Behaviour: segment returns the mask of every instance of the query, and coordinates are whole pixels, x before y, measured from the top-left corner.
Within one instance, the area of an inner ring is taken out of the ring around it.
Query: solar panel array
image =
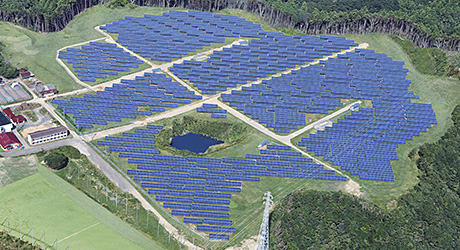
[[[67,63],[71,64],[75,73],[82,81],[95,82],[97,77],[105,79],[109,75],[118,75],[118,72],[129,72],[133,68],[138,68],[139,64],[143,64],[143,61],[137,59],[135,56],[131,56],[129,52],[124,52],[123,49],[112,43],[90,42],[89,45],[84,45],[80,48],[69,48],[65,51],[60,51],[58,57],[61,59],[67,59]]]
[[[100,27],[110,33],[117,33],[118,37],[116,41],[134,52],[139,54],[144,57],[148,57],[152,60],[163,61],[169,61],[180,58],[205,46],[209,46],[213,43],[225,43],[225,37],[251,37],[263,31],[261,26],[250,21],[234,16],[213,14],[209,12],[187,11],[171,11],[158,15],[144,15],[144,17],[136,17],[126,16],[125,18]]]
[[[312,159],[302,157],[302,153],[291,151],[291,147],[285,146],[270,145],[265,149],[260,150],[260,154],[247,154],[245,159],[224,158],[188,157],[161,155],[159,150],[155,149],[155,136],[162,127],[157,125],[147,125],[147,128],[137,128],[132,132],[125,132],[120,136],[106,136],[104,140],[97,141],[97,146],[108,146],[108,151],[117,152],[119,157],[126,158],[129,164],[135,164],[137,168],[127,170],[127,174],[133,176],[133,180],[140,182],[140,186],[147,189],[147,192],[166,208],[171,210],[171,215],[182,216],[185,223],[200,225],[197,229],[205,232],[228,233],[234,233],[236,228],[232,227],[232,220],[229,220],[230,202],[233,193],[240,193],[242,188],[242,181],[248,181],[259,182],[261,177],[273,177],[346,181],[347,177],[335,175],[335,170],[325,170],[322,165],[314,164]],[[214,239],[227,239],[224,233]],[[203,105],[207,108],[215,108],[215,106]]]
[[[52,103],[58,104],[57,108],[62,108],[65,114],[71,114],[78,128],[92,129],[94,125],[106,125],[110,122],[121,122],[122,118],[135,119],[139,115],[144,115],[149,116],[156,112],[164,112],[166,108],[176,108],[180,104],[189,104],[193,100],[203,99],[201,96],[195,95],[193,91],[189,91],[186,87],[158,72],[146,73],[143,76],[136,76],[134,80],[122,79],[120,84],[115,84],[111,87],[106,87],[104,91],[99,91],[95,94],[86,94],[82,97],[72,97],[68,100],[53,99]],[[146,109],[148,106],[148,110],[138,110],[142,108]]]
[[[299,145],[365,180],[394,181],[391,160],[398,160],[397,151],[398,145],[419,135],[437,122],[431,105],[413,102],[418,96],[408,89],[411,80],[406,80],[407,69],[403,69],[403,62],[396,62],[385,55],[369,50],[356,49],[355,52],[345,54],[272,79],[221,95],[224,102],[279,133],[287,133],[306,124],[306,114],[326,114],[343,106],[341,99],[372,100],[372,108],[359,108],[324,130],[301,139]],[[178,58],[212,43],[224,43],[226,37],[254,37],[247,45],[237,45],[214,52],[205,62],[185,61],[170,68],[178,77],[189,81],[204,94],[212,94],[292,68],[358,44],[340,37],[326,36],[288,36],[281,33],[263,31],[260,26],[236,17],[193,11],[171,11],[160,16],[128,17],[102,27],[112,33],[118,33],[118,41],[140,55],[156,60],[167,61]],[[194,224],[199,231],[209,232],[209,239],[229,240],[229,233],[236,233],[229,212],[232,193],[241,193],[242,181],[260,182],[260,178],[268,177],[346,181],[346,177],[336,175],[335,170],[329,170],[285,146],[269,145],[258,154],[247,154],[245,159],[165,156],[155,149],[154,141],[155,135],[161,127],[138,129],[132,133],[124,133],[119,139],[109,137],[97,142],[127,159],[128,164],[136,164],[136,169],[128,170],[129,174],[174,216],[182,216],[185,223]],[[127,85],[122,92],[134,87],[135,98],[128,102],[145,103],[153,111],[171,104],[182,103],[168,100],[196,99],[193,95],[182,88],[171,93],[157,93],[160,84],[145,79],[151,76],[147,75],[139,79],[121,83]],[[196,111],[209,113],[216,118],[222,118],[226,111],[213,104],[205,104]],[[143,93],[144,87],[138,81],[144,81],[157,89]],[[86,121],[85,113],[73,113]],[[115,86],[106,91],[112,92],[119,87]],[[89,126],[85,121],[78,126]]]
[[[371,50],[363,50],[357,49],[355,53],[348,53],[321,63],[313,69],[317,72],[314,77],[321,80],[309,85],[329,91],[329,96],[340,98],[366,99],[372,101],[372,108],[360,108],[334,123],[332,127],[326,127],[324,131],[320,131],[306,138],[302,138],[298,145],[314,152],[316,156],[320,156],[354,175],[358,175],[362,180],[395,181],[391,164],[391,160],[398,160],[397,151],[399,144],[405,144],[407,140],[412,140],[414,136],[419,136],[421,132],[426,132],[433,124],[437,124],[435,114],[430,104],[416,103],[412,99],[420,98],[408,89],[411,81],[406,79],[407,69],[403,68],[404,63],[395,61],[383,54],[376,53]],[[309,68],[301,71],[311,71]],[[296,74],[297,77],[303,74]]]
[[[202,107],[195,108],[198,113],[209,113],[211,114],[211,118],[220,119],[225,119],[228,117],[226,116],[227,110],[221,109],[219,108],[217,104],[213,104],[203,103]]]
[[[284,71],[288,68],[293,68],[297,65],[303,65],[308,62],[313,62],[314,60],[348,48],[357,44],[342,37],[321,36],[321,37],[297,35],[293,36],[289,36],[279,32],[267,32],[262,31],[254,35],[260,39],[254,39],[247,45],[234,45],[230,48],[225,48],[221,51],[215,51],[206,62],[192,61],[186,61],[182,64],[175,64],[170,70],[179,77],[188,80],[204,94],[215,94],[219,91],[225,91],[229,88],[237,87],[238,84],[245,84],[249,81],[255,81],[260,77],[264,78],[268,75],[275,74],[279,71]]]

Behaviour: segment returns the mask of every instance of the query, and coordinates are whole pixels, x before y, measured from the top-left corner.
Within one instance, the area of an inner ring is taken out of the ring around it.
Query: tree
[[[58,170],[62,169],[66,167],[69,161],[69,158],[63,154],[61,153],[55,152],[51,152],[51,153],[46,156],[45,156],[44,160],[48,167],[54,169],[54,170]]]

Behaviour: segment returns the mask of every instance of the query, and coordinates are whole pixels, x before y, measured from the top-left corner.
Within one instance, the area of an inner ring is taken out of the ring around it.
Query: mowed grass
[[[119,8],[111,9],[102,5],[98,5],[87,10],[79,15],[62,31],[51,33],[37,33],[27,29],[8,23],[0,22],[0,40],[4,45],[3,52],[5,59],[15,65],[19,63],[18,67],[27,66],[36,76],[41,82],[54,84],[61,93],[70,91],[81,88],[56,61],[57,50],[63,47],[103,37],[103,35],[95,30],[94,27],[115,21],[126,16],[142,16],[145,14],[153,14],[158,15],[171,9],[180,10],[179,8],[168,8],[138,7],[134,9],[126,8]]]
[[[0,188],[29,176],[35,174],[38,170],[36,165],[34,156],[23,156],[25,157],[4,158],[0,158]]]
[[[34,228],[34,237],[37,241],[46,231],[46,244],[49,246],[58,238],[58,247],[63,248],[67,246],[71,249],[162,249],[149,239],[113,215],[101,206],[45,168],[40,165],[38,173],[0,189],[0,194],[2,201],[0,208],[1,220],[8,218],[13,226],[21,222],[22,233]],[[19,235],[19,230],[12,231],[14,235]],[[31,241],[31,234],[24,239]],[[43,247],[43,239],[37,243]]]

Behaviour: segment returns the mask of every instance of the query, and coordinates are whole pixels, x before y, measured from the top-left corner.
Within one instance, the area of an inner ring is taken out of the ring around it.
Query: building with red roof
[[[18,138],[11,132],[7,132],[5,133],[1,133],[0,136],[0,145],[4,151],[10,151],[16,148],[21,148],[22,146],[22,145]]]
[[[15,124],[18,124],[24,122],[26,120],[24,116],[21,115],[17,116],[8,108],[2,110],[5,115]]]
[[[27,70],[19,69],[19,73],[22,79],[26,79],[34,76],[34,74]]]

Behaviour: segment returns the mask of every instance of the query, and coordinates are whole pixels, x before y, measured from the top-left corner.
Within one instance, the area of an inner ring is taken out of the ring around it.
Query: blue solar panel
[[[200,231],[221,232],[219,233],[235,233],[235,228],[231,227],[212,226],[204,225],[197,225],[197,230]]]
[[[197,218],[195,218],[185,217],[183,220],[184,223],[198,224],[202,224],[203,223],[203,219]]]
[[[229,239],[229,235],[221,234],[210,233],[209,235],[209,239],[214,240],[221,240],[228,241]]]

